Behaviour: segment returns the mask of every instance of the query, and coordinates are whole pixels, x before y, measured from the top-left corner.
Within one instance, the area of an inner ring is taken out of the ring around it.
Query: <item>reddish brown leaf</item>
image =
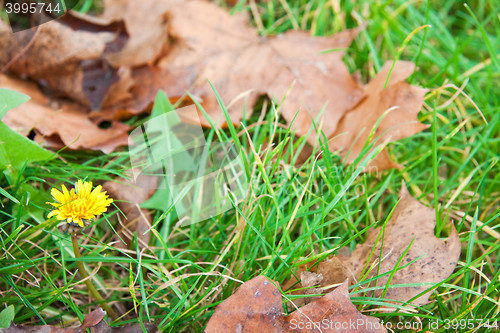
[[[327,136],[333,134],[341,117],[358,103],[363,96],[363,92],[352,77],[342,60],[346,50],[360,29],[345,30],[331,37],[311,37],[308,33],[291,31],[270,41],[271,47],[278,55],[276,62],[284,65],[266,91],[268,95],[275,98],[279,101],[284,96],[291,83],[295,83],[293,89],[288,95],[281,106],[281,111],[284,117],[289,123],[293,122],[297,134],[301,136],[306,135],[312,124],[312,120],[318,117],[323,108],[322,117],[318,119],[318,123]],[[317,143],[317,136],[314,130],[307,141],[313,145]],[[320,53],[333,49],[341,49],[323,54]],[[298,109],[301,110],[295,120],[293,120]]]
[[[74,328],[65,328],[47,325],[39,326],[33,326],[17,325],[11,324],[11,326],[4,330],[0,330],[4,333],[77,333],[84,332],[88,328],[92,327],[103,321],[106,314],[100,307],[90,313],[85,317],[81,326]]]
[[[109,129],[102,129],[90,121],[82,107],[74,103],[51,101],[46,98],[34,84],[0,75],[0,87],[13,89],[31,97],[30,101],[8,112],[1,121],[25,136],[34,128],[42,137],[36,140],[43,142],[54,143],[54,135],[58,138],[63,146],[67,146],[71,149],[89,149],[100,150],[106,153],[113,151],[117,146],[124,145],[128,142],[128,126],[114,121]]]
[[[106,42],[111,41],[113,36],[109,33],[105,33],[100,35],[84,31],[75,31],[57,21],[53,21],[40,26],[39,32],[30,47],[23,56],[13,63],[9,69],[17,73],[28,75],[34,77],[40,77],[45,74],[48,75],[56,69],[58,74],[64,74],[74,72],[80,61],[87,59],[96,59],[102,54],[106,46]],[[23,31],[13,34],[8,31],[4,22],[0,23],[0,44],[2,47],[2,52],[0,55],[0,65],[5,65],[22,51],[25,46],[29,43],[35,34],[35,29]]]
[[[95,326],[101,322],[104,318],[106,314],[106,312],[100,308],[98,308],[87,315],[84,319],[81,326],[80,325],[80,330],[83,331],[87,329],[88,328]]]
[[[422,105],[425,90],[407,84],[402,81],[413,72],[413,64],[406,62],[397,62],[391,74],[387,88],[383,89],[389,72],[390,64],[386,64],[378,76],[363,88],[349,73],[342,59],[348,47],[358,30],[348,30],[331,37],[312,37],[307,32],[291,31],[279,36],[263,38],[249,25],[246,17],[242,15],[231,16],[224,10],[211,3],[199,1],[180,2],[161,0],[157,2],[156,18],[166,13],[168,17],[169,52],[159,60],[159,66],[143,67],[133,73],[134,81],[143,83],[133,88],[134,99],[117,107],[135,113],[140,112],[152,102],[158,89],[164,90],[170,98],[177,99],[189,90],[200,101],[209,115],[220,125],[224,125],[225,120],[212,90],[207,81],[212,83],[226,105],[233,123],[237,124],[244,116],[243,111],[245,107],[248,115],[259,96],[265,94],[282,104],[279,110],[300,136],[306,135],[311,127],[313,119],[317,119],[327,137],[335,137],[346,132],[331,142],[330,147],[335,150],[340,149],[344,157],[357,136],[362,131],[347,160],[351,164],[361,151],[371,129],[387,109],[397,107],[382,122],[375,137],[382,143],[397,140],[420,131],[426,127],[415,118]],[[107,16],[117,20],[126,18],[132,5],[126,0],[108,0]],[[156,19],[145,23],[144,13],[136,9],[133,21],[140,21],[143,28],[153,32],[166,27]],[[385,150],[370,164],[382,170],[396,166]],[[313,130],[307,141],[314,145],[317,141],[317,135]],[[324,106],[322,116],[318,117]]]
[[[206,333],[234,332],[263,333],[296,332],[300,331],[315,332],[339,332],[343,331],[356,332],[387,332],[380,323],[378,319],[360,314],[350,300],[346,282],[333,291],[313,302],[297,310],[288,316],[283,315],[281,293],[274,283],[263,276],[259,276],[241,285],[232,296],[218,305],[206,328]]]
[[[152,101],[159,88],[165,90],[168,96],[174,98],[180,97],[188,90],[201,101],[207,112],[219,125],[223,125],[225,121],[214,94],[207,81],[212,82],[229,109],[232,121],[236,124],[242,119],[244,104],[249,115],[259,95],[267,94],[278,102],[282,100],[290,87],[295,85],[280,109],[290,123],[300,109],[299,115],[293,125],[299,135],[305,135],[321,110],[325,106],[323,127],[327,134],[331,135],[342,115],[357,104],[363,95],[361,89],[351,76],[341,59],[358,30],[350,30],[331,37],[313,37],[305,32],[288,32],[280,36],[264,38],[259,36],[256,30],[248,25],[247,17],[240,14],[232,16],[224,10],[211,3],[200,1],[177,1],[159,0],[145,6],[141,3],[119,0],[110,0],[105,3],[105,16],[117,20],[124,20],[132,37],[126,47],[115,57],[107,57],[114,64],[135,66],[152,62],[161,52],[142,47],[134,47],[130,54],[134,62],[124,60],[127,46],[137,43],[147,43],[148,38],[159,39],[157,32],[161,31],[162,41],[155,43],[149,43],[157,46],[166,45],[165,36],[170,38],[169,52],[159,62],[159,67],[143,67],[140,72],[134,72],[136,85],[133,101],[125,106],[135,112],[142,109]],[[314,142],[316,137],[313,132],[309,142]],[[147,30],[157,38],[142,32]]]
[[[318,265],[316,261],[313,261],[303,265],[299,266],[295,275],[300,278],[299,282],[294,276],[284,284],[283,289],[285,290],[303,288],[308,288],[294,291],[292,294],[297,295],[315,295],[331,291],[331,287],[327,289],[324,287],[335,285],[342,283],[353,276],[349,272],[349,267],[346,266],[340,258],[341,256],[337,255],[337,256],[329,258],[323,261]],[[301,306],[310,302],[319,297],[315,296],[311,296],[297,299],[293,302],[297,306]],[[288,310],[293,309],[292,304],[288,304]]]
[[[97,21],[82,23],[76,23],[76,21],[81,22],[86,18],[82,17],[50,22],[40,26],[38,32],[34,29],[22,31],[14,34],[10,33],[4,23],[0,23],[0,46],[3,50],[0,56],[0,67],[6,65],[19,54],[23,55],[10,64],[9,70],[19,75],[23,75],[42,83],[54,91],[70,98],[93,109],[100,107],[111,86],[117,85],[119,81],[128,79],[118,69],[111,67],[103,58],[106,52],[115,48],[117,39],[121,41],[120,26],[109,22],[100,22],[104,25],[98,25]],[[60,22],[67,22],[78,28],[83,26],[84,30],[74,30],[69,26]],[[116,101],[128,97],[115,94],[112,98]],[[109,31],[113,29],[118,29],[118,31]]]
[[[200,98],[209,115],[221,125],[225,122],[214,94],[207,80],[213,84],[227,106],[233,122],[238,124],[243,116],[243,109],[245,104],[249,115],[259,95],[267,94],[279,103],[285,96],[290,87],[294,85],[281,107],[283,115],[290,123],[300,109],[299,115],[293,125],[298,135],[305,135],[312,124],[312,118],[316,118],[325,105],[323,128],[328,135],[332,135],[341,116],[359,102],[364,94],[350,75],[341,59],[358,30],[348,30],[331,37],[313,37],[307,32],[291,31],[279,36],[265,38],[259,37],[255,29],[249,27],[246,18],[240,15],[232,17],[224,10],[210,3],[198,1],[181,2],[170,9],[169,34],[175,42],[170,53],[159,64],[168,71],[177,72],[182,69],[186,71],[190,68],[201,68],[200,72],[184,87]],[[315,136],[313,132],[309,142],[315,142]]]
[[[391,110],[383,119],[377,128],[373,139],[378,139],[379,144],[385,143],[389,141],[396,141],[415,134],[429,127],[419,122],[417,116],[422,107],[426,90],[418,87],[407,84],[403,81],[413,73],[415,66],[412,62],[398,61],[390,73],[392,62],[387,62],[375,78],[366,85],[364,89],[367,96],[361,103],[343,117],[332,137],[336,137],[330,143],[330,149],[335,150],[340,150],[347,163],[352,163],[361,152],[370,132],[386,111]],[[391,160],[386,149],[381,152],[372,160],[370,166],[375,167],[380,171],[391,168],[397,168],[401,166]],[[389,79],[386,88],[385,86],[387,77]],[[349,156],[345,156],[349,151]]]
[[[174,1],[132,1],[108,0],[104,2],[105,11],[103,17],[108,18],[114,21],[123,20],[130,36],[128,41],[120,51],[110,54],[105,57],[114,67],[126,66],[131,67],[153,64],[168,48],[167,20],[167,11]]]
[[[100,308],[99,308],[86,315],[81,326],[73,328],[65,328],[48,325],[38,326],[12,325],[6,329],[0,330],[3,333],[78,333],[85,332],[87,328],[93,333],[142,333],[143,331],[141,324],[134,324],[111,328],[104,319],[106,313]],[[145,323],[146,331],[150,333],[157,332],[156,326]]]
[[[155,184],[149,184],[143,188],[136,185],[133,181],[117,182],[108,181],[103,185],[125,216],[125,220],[121,221],[121,225],[118,229],[118,235],[126,244],[120,241],[118,247],[128,247],[133,237],[133,233],[137,231],[138,245],[140,249],[147,247],[150,237],[148,230],[151,228],[152,220],[149,210],[140,208],[139,205],[151,197],[155,191]],[[151,182],[156,182],[155,177],[149,177],[145,180]],[[124,219],[120,215],[119,219]]]
[[[120,103],[116,103],[112,108],[99,113],[108,119],[114,119],[131,115],[140,113],[149,110],[158,93],[159,89],[167,92],[170,99],[175,101],[184,95],[192,77],[196,74],[194,69],[181,69],[177,72],[164,70],[156,66],[143,66],[132,69],[132,81],[138,83],[131,88],[130,93],[133,98],[127,100]],[[176,85],[171,83],[176,81]]]
[[[318,287],[322,288],[333,284],[342,283],[346,276],[352,281],[359,281],[366,266],[369,271],[365,279],[389,272],[398,268],[391,280],[389,285],[404,284],[424,284],[420,286],[388,288],[385,298],[398,301],[405,302],[429,288],[433,284],[439,283],[451,275],[455,268],[459,258],[461,250],[460,239],[453,225],[449,238],[443,240],[436,237],[434,233],[436,222],[434,209],[425,207],[412,197],[403,184],[400,200],[385,228],[383,240],[376,241],[382,228],[373,229],[369,231],[366,241],[362,244],[358,244],[352,254],[339,256],[327,259],[311,270],[314,274],[321,275]],[[411,302],[416,305],[427,304],[431,291]],[[389,274],[377,279],[376,286],[383,287],[388,283]],[[299,275],[315,264],[311,263],[298,269]],[[397,268],[397,263],[412,241],[412,245]],[[383,288],[374,293],[373,297],[381,297]],[[414,260],[417,260],[406,268],[398,269]],[[292,280],[287,284],[288,288],[297,281]],[[373,249],[373,257],[368,261]]]
[[[267,95],[279,104],[279,111],[299,136],[307,135],[315,119],[328,138],[337,137],[330,142],[330,149],[337,150],[345,157],[349,148],[354,145],[345,162],[350,163],[359,155],[372,127],[387,109],[395,108],[382,122],[375,135],[380,143],[397,140],[426,128],[416,120],[416,115],[422,106],[425,90],[407,84],[402,81],[413,72],[413,63],[397,62],[391,74],[388,86],[383,88],[391,66],[387,63],[376,78],[363,88],[349,72],[342,58],[359,29],[347,30],[330,37],[312,37],[308,32],[290,31],[278,36],[262,37],[248,23],[248,16],[241,14],[232,15],[214,4],[203,1],[158,0],[142,2],[127,0],[107,0],[104,4],[105,11],[102,19],[75,15],[44,25],[25,54],[12,64],[11,69],[15,73],[28,76],[92,109],[102,106],[101,112],[91,115],[96,119],[115,119],[148,110],[160,88],[175,102],[189,91],[199,101],[217,125],[224,126],[226,121],[209,82],[213,84],[228,109],[231,121],[235,124],[250,114],[259,96]],[[21,52],[33,36],[33,31],[26,31],[15,35],[4,33],[0,35],[0,45],[4,45],[6,50],[0,57],[0,66]],[[397,166],[384,150],[371,164],[381,170]],[[317,131],[313,129],[307,140],[312,145],[317,144]],[[209,122],[201,117],[203,124],[208,126]]]

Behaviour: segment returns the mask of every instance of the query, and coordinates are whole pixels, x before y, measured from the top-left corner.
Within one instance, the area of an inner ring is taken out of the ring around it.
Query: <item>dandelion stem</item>
[[[97,290],[94,285],[86,270],[82,261],[78,260],[81,256],[79,248],[78,239],[76,232],[71,232],[71,236],[74,254],[79,272],[91,295],[100,305],[107,313],[113,320],[117,320],[119,317],[117,313],[108,305],[101,295]]]

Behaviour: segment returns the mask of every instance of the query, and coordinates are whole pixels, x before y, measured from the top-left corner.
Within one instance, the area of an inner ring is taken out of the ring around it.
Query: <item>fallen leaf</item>
[[[381,70],[374,79],[367,84],[364,89],[367,97],[362,102],[343,117],[329,143],[330,150],[340,150],[347,164],[351,164],[361,152],[373,128],[386,111],[391,110],[383,119],[376,129],[373,140],[377,140],[381,144],[391,141],[396,141],[415,134],[429,127],[419,122],[417,116],[422,107],[425,94],[428,90],[407,84],[404,80],[412,74],[415,67],[413,63],[405,61],[397,61],[391,71],[392,62],[386,62]],[[385,148],[369,163],[369,170],[375,167],[377,171],[381,171],[392,168],[400,168],[401,166],[390,159],[387,149]],[[388,77],[387,86],[385,85]]]
[[[299,275],[306,271],[310,271],[321,276],[320,288],[344,282],[346,276],[352,281],[359,281],[366,266],[369,270],[364,280],[393,271],[398,268],[391,280],[389,285],[406,284],[423,284],[420,286],[388,288],[385,295],[386,299],[402,302],[406,302],[426,290],[433,284],[439,283],[451,275],[457,264],[461,250],[461,241],[453,225],[449,238],[443,240],[436,237],[434,231],[436,220],[434,209],[426,207],[413,198],[403,184],[399,202],[387,224],[383,233],[384,237],[377,242],[377,238],[382,230],[379,228],[370,230],[364,244],[358,244],[353,252],[349,255],[340,255],[321,262],[317,265],[313,262],[300,267],[297,273]],[[410,303],[419,306],[427,303],[432,291],[430,291]],[[388,274],[376,279],[376,286],[385,287],[389,278]],[[381,298],[384,287],[373,292],[373,297]],[[291,279],[287,284],[288,288],[296,283],[296,279]],[[397,268],[396,265],[402,255],[402,261]],[[417,260],[408,267],[399,268]],[[407,253],[403,255],[412,241],[413,241]],[[392,307],[385,310],[390,311],[397,309]],[[373,249],[373,257],[368,261]]]
[[[233,123],[238,124],[243,117],[244,104],[249,115],[259,95],[267,94],[278,103],[287,95],[279,110],[290,124],[298,111],[299,113],[292,125],[298,135],[306,135],[312,123],[312,119],[318,117],[323,107],[323,129],[328,135],[332,135],[340,118],[363,98],[363,92],[352,77],[342,59],[348,46],[357,33],[358,29],[344,31],[331,37],[313,37],[308,32],[298,31],[290,31],[276,37],[260,37],[255,29],[249,26],[247,18],[241,14],[232,16],[224,10],[211,3],[199,1],[190,1],[181,3],[169,9],[169,33],[172,44],[170,53],[160,61],[159,66],[168,71],[187,71],[191,68],[201,68],[185,88],[190,90],[194,96],[200,99],[208,114],[221,126],[225,122],[217,100],[207,80],[212,83],[227,107]],[[316,142],[314,132],[309,138],[309,142]],[[173,95],[167,90],[168,97]]]
[[[392,71],[387,63],[377,76],[363,88],[355,74],[351,75],[342,59],[346,50],[361,28],[347,30],[329,37],[315,37],[304,31],[289,31],[277,36],[260,36],[255,28],[250,26],[248,16],[241,13],[232,14],[212,3],[203,1],[147,0],[140,2],[128,0],[105,0],[103,17],[93,18],[79,14],[71,14],[57,22],[46,23],[34,38],[34,31],[24,31],[15,35],[5,32],[0,35],[0,46],[6,47],[0,58],[0,66],[22,52],[26,53],[11,64],[11,72],[25,75],[87,107],[80,110],[88,113],[88,108],[98,111],[89,115],[93,119],[114,120],[148,111],[159,89],[164,90],[173,102],[183,98],[189,90],[192,100],[185,99],[186,104],[199,101],[218,126],[226,126],[226,120],[210,83],[214,86],[228,110],[231,122],[238,125],[243,118],[250,115],[258,98],[265,94],[275,101],[281,114],[298,136],[308,135],[308,144],[316,145],[320,128],[330,140],[330,149],[340,151],[347,163],[352,163],[360,153],[375,123],[388,109],[392,110],[382,121],[373,138],[383,144],[414,134],[427,127],[415,118],[422,105],[425,90],[403,82],[413,71],[414,65],[408,62],[396,62]],[[383,150],[370,164],[381,170],[400,166],[389,158],[387,150]],[[312,129],[313,120],[317,120],[319,129]],[[209,122],[201,115],[203,125],[210,126]],[[34,43],[24,50],[32,38]],[[390,71],[388,86],[384,86]],[[96,145],[85,144],[80,147]]]
[[[106,314],[107,313],[100,308],[99,308],[86,315],[79,329],[82,331],[86,330],[86,329],[96,325],[101,322],[104,318]]]
[[[139,114],[147,110],[149,111],[157,95],[160,90],[165,91],[169,93],[169,99],[175,101],[185,95],[186,89],[189,85],[191,79],[194,75],[194,69],[181,69],[177,72],[169,71],[160,68],[156,66],[140,66],[132,69],[132,81],[141,84],[136,84],[129,90],[133,98],[117,103],[111,108],[105,109],[100,112],[96,112],[90,116],[97,117],[101,117],[104,119],[115,119],[126,118],[132,115]],[[177,82],[174,84],[171,82]]]
[[[201,101],[206,111],[220,126],[226,123],[214,93],[207,81],[212,82],[228,108],[231,119],[237,125],[242,118],[245,103],[247,107],[247,116],[251,113],[254,103],[260,95],[267,94],[278,102],[284,98],[290,87],[295,86],[281,106],[282,114],[291,123],[298,111],[299,113],[292,126],[299,135],[305,135],[316,117],[325,106],[323,128],[328,135],[332,134],[340,118],[364,97],[361,88],[351,76],[342,60],[344,53],[359,29],[348,30],[331,37],[312,37],[308,32],[291,31],[276,37],[260,37],[255,29],[249,26],[247,17],[242,14],[231,15],[214,4],[202,1],[146,1],[146,4],[120,0],[107,0],[105,4],[105,17],[115,20],[124,20],[131,35],[128,45],[146,43],[149,38],[160,41],[152,45],[158,46],[155,51],[142,47],[133,47],[131,61],[124,60],[127,46],[114,57],[106,57],[114,64],[134,66],[149,64],[133,74],[137,83],[133,101],[128,104],[116,106],[120,109],[131,109],[132,113],[139,112],[153,101],[159,88],[164,90],[170,98],[179,98],[187,91]],[[153,65],[155,57],[162,54],[161,45],[169,50],[158,62],[158,66]],[[315,142],[314,132],[309,140]],[[167,46],[166,37],[171,41]],[[153,35],[144,34],[146,30]]]
[[[200,1],[181,2],[164,0],[158,2],[158,15],[165,15],[170,42],[167,54],[158,60],[158,64],[133,70],[134,81],[143,83],[132,88],[134,99],[116,106],[120,110],[127,110],[132,114],[141,112],[151,104],[158,90],[164,90],[171,99],[176,100],[189,91],[203,106],[211,118],[220,126],[224,126],[226,121],[220,109],[218,101],[208,82],[212,83],[227,107],[232,122],[238,125],[242,118],[249,115],[259,95],[267,95],[280,104],[279,110],[299,136],[307,135],[315,118],[328,138],[336,138],[329,143],[332,150],[340,150],[344,157],[354,141],[355,143],[346,161],[351,164],[361,151],[372,128],[386,110],[394,109],[381,123],[374,138],[384,143],[412,135],[426,128],[415,117],[422,107],[425,90],[403,82],[415,70],[412,63],[401,61],[395,64],[386,88],[385,83],[392,63],[386,64],[379,74],[364,87],[351,75],[342,60],[346,50],[360,29],[347,30],[330,37],[311,37],[308,32],[290,31],[278,36],[260,37],[255,29],[249,26],[247,17],[240,14],[232,16],[224,10],[211,3]],[[108,17],[125,21],[130,5],[128,0],[108,0]],[[370,168],[376,166],[379,171],[400,166],[389,158],[387,150],[383,150],[370,164]],[[145,23],[140,10],[134,10],[134,20],[144,22],[141,28],[156,31],[165,25],[154,19]],[[313,130],[308,137],[308,142],[314,145],[317,141],[317,133]],[[209,122],[201,116],[203,125],[209,126]],[[355,140],[361,131],[361,136]]]
[[[34,326],[16,325],[12,324],[9,328],[1,331],[7,333],[69,333],[74,333],[85,332],[86,329],[94,326],[101,322],[104,318],[107,313],[100,308],[99,308],[86,315],[82,323],[79,327],[73,328],[65,328],[48,325],[38,326]]]
[[[0,330],[3,333],[78,333],[85,332],[88,328],[91,333],[142,333],[143,331],[141,324],[133,324],[117,327],[110,327],[104,319],[106,312],[99,308],[86,315],[82,323],[79,327],[71,328],[66,328],[48,325],[36,326],[17,325],[11,324],[8,328]],[[144,326],[147,333],[157,332],[156,326],[145,323]]]
[[[84,24],[85,16],[80,15],[74,18],[48,22],[35,29],[21,31],[14,34],[9,32],[5,23],[0,23],[0,46],[2,50],[0,57],[0,66],[4,66],[17,56],[22,55],[9,65],[9,70],[13,73],[26,76],[49,87],[53,91],[59,93],[93,109],[99,108],[111,87],[115,86],[112,92],[114,102],[131,96],[115,94],[117,90],[123,92],[123,88],[117,89],[116,86],[130,87],[130,77],[127,72],[111,66],[104,58],[107,52],[114,51],[123,41],[122,26],[112,22],[89,19]],[[62,22],[68,22],[69,26]]]
[[[152,196],[156,190],[156,184],[140,184],[144,186],[139,186],[133,181],[128,181],[125,179],[121,182],[108,181],[103,185],[118,206],[125,217],[126,221],[121,221],[121,225],[117,231],[120,241],[117,247],[129,247],[135,231],[136,232],[139,244],[138,245],[140,249],[147,247],[150,237],[150,233],[146,231],[151,228],[152,220],[149,210],[140,208],[140,205]],[[156,182],[156,178],[152,177],[148,177],[145,181],[152,182]],[[118,218],[122,218],[121,213]]]
[[[112,39],[112,34],[106,33],[98,35],[83,31],[75,31],[68,27],[56,21],[42,25],[33,41],[29,49],[17,61],[13,63],[9,69],[12,71],[32,76],[37,76],[48,72],[58,67],[65,66],[70,70],[80,61],[86,59],[98,58],[102,53],[106,47],[106,43]],[[32,39],[36,33],[36,29],[27,30],[14,34],[10,32],[6,23],[0,20],[0,44],[2,47],[2,52],[0,55],[0,65],[4,65],[19,54]]]
[[[129,39],[122,49],[114,53],[109,54],[104,57],[115,67],[125,66],[130,67],[138,67],[144,65],[152,65],[162,54],[166,53],[169,43],[169,37],[167,33],[167,11],[172,5],[172,1],[160,1],[154,0],[134,1],[106,0],[103,6],[105,10],[102,17],[115,21],[123,21],[130,35]]]
[[[7,112],[1,120],[11,128],[26,136],[34,129],[43,137],[36,140],[43,140],[48,139],[48,143],[54,144],[54,135],[60,140],[60,146],[56,147],[67,146],[71,149],[89,149],[100,150],[106,153],[110,153],[118,146],[128,144],[128,126],[114,121],[109,129],[102,129],[90,121],[85,111],[78,104],[65,102],[58,103],[54,100],[50,100],[42,94],[35,84],[6,76],[0,74],[0,87],[8,88],[30,96],[31,100]]]
[[[127,67],[111,65],[107,56],[121,51],[129,40],[129,36],[123,21],[106,19],[101,17],[96,17],[83,14],[76,12],[69,12],[59,20],[67,26],[76,31],[85,31],[98,34],[105,32],[109,32],[113,34],[113,39],[105,44],[106,46],[100,58],[83,60],[80,65],[83,72],[81,87],[90,104],[93,111],[99,108],[107,108],[121,101],[134,98],[130,91],[134,85],[134,81],[131,77],[131,69]]]
[[[317,261],[312,261],[298,267],[296,274],[295,275],[300,277],[300,281],[293,277],[284,283],[283,288],[285,290],[303,288],[308,288],[292,291],[292,294],[297,295],[316,295],[333,290],[333,287],[327,287],[329,286],[333,286],[353,278],[352,274],[349,274],[349,269],[343,262],[340,255],[325,259],[318,265]],[[310,302],[318,298],[318,296],[313,296],[309,297],[299,298],[294,301],[295,306],[301,306]],[[293,309],[293,305],[289,302],[288,307],[289,310]]]
[[[147,323],[140,324],[140,323],[135,324],[131,324],[117,327],[110,327],[106,321],[102,320],[101,322],[94,326],[89,328],[91,333],[148,333],[159,332],[155,325]],[[141,327],[144,326],[145,330]]]
[[[386,332],[385,328],[380,324],[379,319],[360,314],[349,298],[347,283],[341,285],[331,292],[287,316],[283,316],[282,296],[274,281],[269,280],[263,276],[258,276],[239,287],[233,295],[218,305],[205,330],[206,333],[235,332],[259,333],[263,332],[270,333],[308,331],[309,332]]]
[[[317,118],[321,114],[318,123],[327,136],[334,132],[339,121],[345,113],[357,104],[363,97],[363,93],[341,59],[345,56],[345,52],[360,29],[354,29],[341,32],[333,36],[321,38],[311,36],[303,32],[291,31],[271,41],[271,46],[279,55],[277,63],[285,62],[285,66],[280,71],[278,75],[266,92],[273,98],[285,97],[287,89],[291,82],[295,83],[293,89],[288,95],[280,107],[284,118],[293,125],[298,135],[305,136],[312,125],[312,120]],[[314,130],[308,138],[308,142],[313,145],[317,143],[317,136]],[[298,109],[302,110],[294,120]],[[337,51],[328,51],[333,49],[340,49]],[[325,51],[329,53],[320,54]]]

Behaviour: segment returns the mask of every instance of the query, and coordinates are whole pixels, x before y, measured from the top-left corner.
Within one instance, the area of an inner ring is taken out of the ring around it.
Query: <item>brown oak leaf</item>
[[[0,57],[0,67],[9,64],[9,70],[17,75],[26,76],[48,87],[54,92],[70,98],[92,109],[99,109],[103,104],[130,98],[127,92],[131,88],[130,71],[112,66],[105,58],[106,54],[121,48],[127,37],[123,24],[79,14],[68,13],[60,20],[48,22],[35,29],[21,31],[14,34],[10,32],[8,26],[0,21],[0,46],[2,50]]]
[[[170,8],[169,34],[174,42],[169,55],[161,60],[160,66],[169,71],[177,71],[181,69],[202,68],[186,88],[199,98],[208,113],[219,125],[225,122],[214,94],[207,80],[212,83],[227,107],[233,123],[238,124],[244,115],[244,105],[248,116],[259,95],[267,94],[279,104],[286,97],[279,110],[290,124],[298,111],[298,115],[292,125],[299,135],[306,135],[313,121],[323,109],[323,129],[329,136],[333,133],[342,115],[357,104],[363,96],[363,92],[352,77],[342,59],[348,46],[357,33],[358,29],[344,31],[331,37],[313,37],[308,32],[298,31],[290,31],[278,36],[260,37],[255,29],[249,26],[246,17],[239,15],[232,16],[224,10],[210,3],[195,1],[189,1]],[[314,130],[309,142],[315,142]]]
[[[12,89],[30,96],[31,100],[10,111],[3,117],[2,121],[13,129],[24,135],[28,135],[33,130],[41,136],[35,137],[36,141],[52,146],[57,149],[67,146],[71,149],[87,149],[100,150],[106,153],[110,153],[118,146],[127,144],[128,140],[127,125],[117,122],[112,122],[110,128],[102,129],[89,120],[86,113],[79,104],[61,101],[49,100],[38,88],[35,84],[3,75],[0,75],[0,87]]]
[[[391,141],[396,141],[415,134],[429,127],[419,122],[417,116],[422,107],[426,89],[410,85],[403,81],[413,73],[415,67],[413,63],[405,61],[397,61],[391,71],[392,62],[386,62],[381,71],[363,88],[367,97],[358,105],[344,116],[340,122],[335,132],[331,137],[329,144],[330,150],[339,150],[347,163],[352,163],[361,152],[373,128],[386,111],[390,110],[376,128],[373,140],[378,140],[378,145]],[[370,162],[369,166],[377,168],[377,172],[392,168],[402,167],[390,159],[387,149],[385,148]],[[385,85],[388,77],[387,86]]]
[[[258,276],[239,287],[233,295],[218,305],[205,330],[206,333],[238,332],[255,333],[278,333],[307,331],[308,332],[321,332],[325,333],[332,332],[387,332],[377,318],[362,315],[351,302],[346,282],[342,284],[331,292],[286,316],[283,315],[282,296],[274,281],[269,280],[263,276]]]
[[[396,270],[390,281],[389,285],[408,284],[422,284],[409,287],[389,287],[385,294],[385,299],[400,301],[395,304],[404,303],[450,276],[456,267],[461,251],[461,244],[460,239],[453,225],[448,239],[439,239],[434,234],[436,219],[434,209],[426,207],[411,196],[403,183],[399,202],[383,231],[383,238],[377,239],[382,231],[380,227],[369,231],[367,238],[363,244],[358,244],[351,254],[344,254],[329,258],[319,263],[310,263],[300,266],[296,275],[300,276],[305,272],[309,271],[314,274],[313,278],[319,279],[318,288],[324,291],[324,287],[342,283],[346,277],[355,282],[359,280],[364,273],[366,266],[368,271],[364,277],[364,280],[381,275],[376,281],[376,286],[381,287],[374,292],[369,292],[375,297],[381,297],[388,282],[390,273]],[[427,303],[432,291],[431,290],[410,303],[419,306]],[[296,284],[296,280],[292,279],[286,283],[287,288]],[[396,265],[401,256],[404,256],[398,266]],[[373,250],[373,254],[370,261],[368,260]],[[396,307],[385,310],[393,311]],[[408,252],[404,254],[408,247]]]

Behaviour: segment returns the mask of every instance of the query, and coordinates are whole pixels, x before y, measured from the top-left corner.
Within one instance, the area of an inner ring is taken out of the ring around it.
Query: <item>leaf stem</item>
[[[77,233],[75,231],[71,231],[71,236],[74,254],[79,272],[91,295],[107,313],[113,320],[118,320],[119,316],[105,301],[101,295],[97,290],[94,285],[91,279],[85,269],[84,265],[82,261],[78,260],[81,256],[79,248]]]

